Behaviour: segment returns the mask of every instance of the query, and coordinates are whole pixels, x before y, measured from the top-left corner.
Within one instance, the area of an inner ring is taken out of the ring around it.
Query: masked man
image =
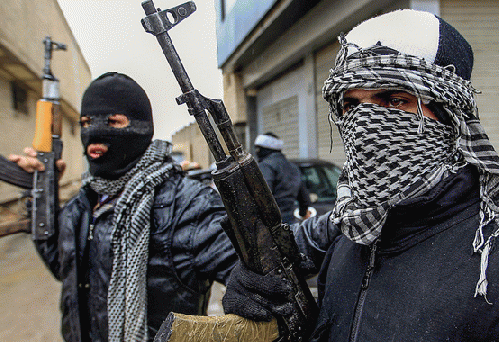
[[[323,95],[330,105],[331,118],[339,128],[345,146],[346,162],[338,184],[338,199],[331,214],[313,218],[293,227],[299,248],[321,269],[318,282],[320,312],[311,341],[498,341],[499,335],[499,255],[494,245],[499,234],[498,223],[499,158],[479,122],[473,87],[470,82],[473,60],[472,48],[455,29],[441,19],[429,13],[410,10],[399,10],[365,21],[340,38],[341,49],[323,89]],[[225,311],[267,321],[271,314],[283,313],[283,303],[276,300],[287,288],[285,282],[271,288],[260,285],[256,291],[247,286],[248,282],[256,286],[262,280],[238,264],[230,279],[224,301]],[[238,305],[245,295],[254,305]]]
[[[281,151],[283,147],[283,141],[274,134],[269,132],[269,133],[258,135],[254,143],[259,166],[281,212],[283,222],[291,224],[299,221],[294,215],[294,211],[296,207],[296,201],[298,201],[299,216],[303,219],[307,218],[310,214],[308,209],[311,204],[309,193],[301,179],[301,174],[299,168],[295,165],[289,162]]]
[[[215,279],[223,284],[237,258],[228,239],[218,223],[226,213],[217,192],[199,182],[184,178],[180,166],[172,163],[169,144],[160,140],[153,140],[153,122],[150,102],[144,90],[128,76],[117,73],[105,73],[91,83],[83,95],[81,109],[81,137],[85,155],[89,164],[89,177],[84,179],[81,191],[59,212],[57,233],[47,241],[35,241],[38,251],[56,278],[62,281],[62,331],[65,341],[151,341],[169,312],[192,314],[206,314],[210,286]],[[35,159],[12,155],[10,159],[16,161],[26,169],[40,167]]]

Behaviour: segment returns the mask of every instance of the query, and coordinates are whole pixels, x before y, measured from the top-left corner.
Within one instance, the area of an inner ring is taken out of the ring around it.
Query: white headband
[[[405,10],[397,10],[384,15],[367,20],[355,27],[347,34],[346,38],[347,42],[355,44],[363,49],[367,49],[376,45],[380,45],[394,49],[403,54],[417,56],[424,59],[429,62],[434,63],[439,45],[440,31],[440,24],[438,19],[431,13],[407,9]],[[359,51],[355,49],[349,49],[348,54]]]
[[[283,141],[274,137],[267,135],[258,135],[256,139],[254,145],[270,149],[275,150],[281,151],[283,147]]]

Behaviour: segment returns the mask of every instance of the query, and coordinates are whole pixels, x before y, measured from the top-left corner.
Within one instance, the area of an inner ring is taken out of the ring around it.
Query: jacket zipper
[[[379,240],[376,240],[371,246],[369,262],[367,269],[362,280],[361,290],[357,304],[355,310],[354,319],[350,336],[350,342],[356,342],[358,335],[360,326],[360,322],[364,304],[370,282],[374,268],[377,246]]]
[[[90,224],[89,229],[89,234],[87,239],[89,240],[89,241],[93,239],[94,224],[92,224],[94,223]]]

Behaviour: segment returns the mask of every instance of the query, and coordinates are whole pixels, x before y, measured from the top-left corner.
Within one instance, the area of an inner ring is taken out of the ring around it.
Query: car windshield
[[[301,165],[300,167],[302,174],[302,178],[310,194],[312,199],[316,199],[314,202],[336,201],[336,186],[341,170],[333,165],[322,164],[324,165]]]

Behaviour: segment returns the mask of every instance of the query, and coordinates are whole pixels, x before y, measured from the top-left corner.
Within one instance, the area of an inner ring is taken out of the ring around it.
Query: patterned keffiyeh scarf
[[[404,199],[416,197],[423,194],[449,175],[469,163],[477,167],[480,174],[480,221],[473,243],[474,251],[481,253],[481,274],[474,294],[486,296],[487,290],[486,270],[492,241],[499,235],[498,215],[499,211],[499,158],[478,120],[478,112],[474,97],[475,90],[469,81],[464,80],[453,72],[453,66],[441,67],[416,57],[402,54],[378,54],[375,49],[362,49],[346,41],[344,36],[340,37],[341,49],[323,89],[323,95],[330,105],[330,120],[337,125],[345,145],[346,162],[338,183],[338,197],[331,219],[340,226],[344,234],[356,243],[371,244],[378,238],[389,211],[395,205]],[[418,98],[418,113],[414,114],[395,109],[389,109],[371,104],[361,104],[342,116],[343,94],[350,89],[383,89],[407,91]],[[423,116],[420,104],[429,102],[440,103],[452,120],[450,127]],[[490,236],[484,236],[483,227],[496,220],[496,226]],[[358,51],[347,58],[347,51],[352,48]]]
[[[397,109],[390,109],[371,104],[360,104],[337,123],[342,133],[347,161],[344,167],[338,190],[341,195],[334,211],[334,222],[341,225],[344,234],[356,243],[371,244],[380,234],[390,208],[401,200],[419,195],[431,188],[452,170],[452,129],[432,119],[425,119],[425,132],[418,132],[420,120],[416,115]]]
[[[113,264],[112,273],[108,290],[108,340],[114,342],[128,342],[147,341],[147,306],[146,275],[147,269],[151,211],[154,199],[154,189],[178,169],[171,161],[169,143],[156,139],[148,148],[142,157],[132,170],[117,180],[107,180],[100,178],[89,178],[83,181],[98,193],[113,196],[120,193],[114,210],[112,238]]]

